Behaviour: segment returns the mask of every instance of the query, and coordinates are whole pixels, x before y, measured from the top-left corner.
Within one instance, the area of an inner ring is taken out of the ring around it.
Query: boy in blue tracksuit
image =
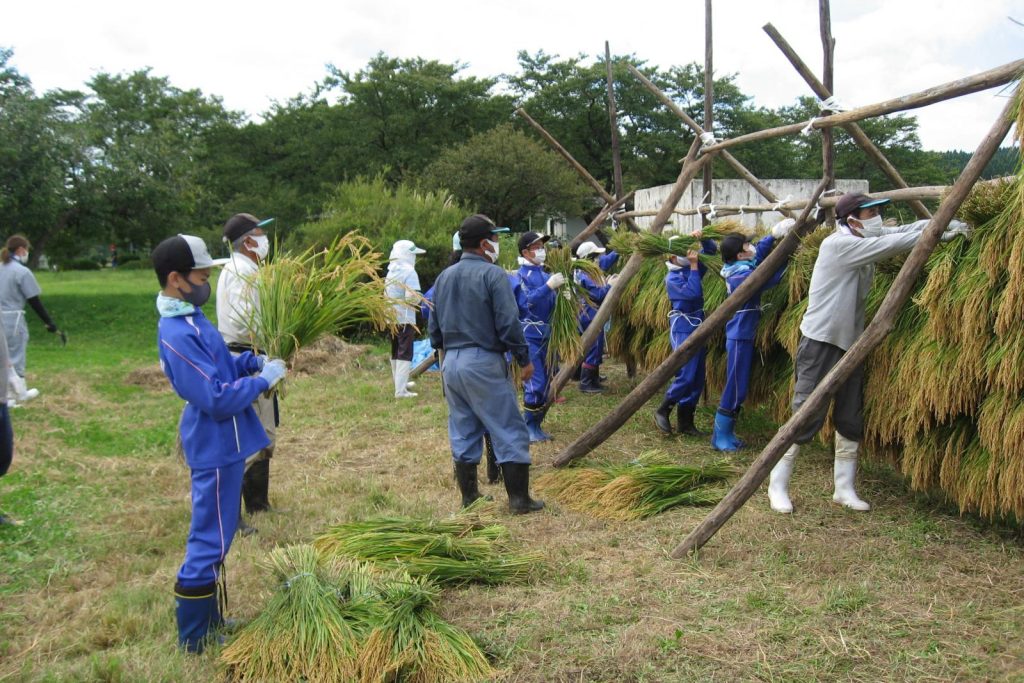
[[[669,315],[670,340],[673,350],[679,347],[697,328],[704,321],[704,301],[702,281],[707,269],[699,260],[699,253],[717,254],[717,246],[712,240],[706,239],[701,241],[702,251],[692,250],[684,258],[672,255],[666,263],[669,271],[665,279],[665,286],[672,310]],[[694,421],[694,413],[705,384],[706,349],[702,348],[676,374],[661,404],[655,412],[655,422],[658,429],[666,434],[672,434],[671,413],[673,406],[677,406],[678,433],[693,436],[707,435],[697,430]],[[701,233],[697,231],[693,236],[699,238]]]
[[[779,284],[785,272],[783,265],[733,317],[726,326],[726,349],[727,355],[726,380],[715,419],[711,443],[714,450],[733,451],[743,448],[744,442],[735,436],[735,421],[747,395],[753,358],[756,329],[761,317],[760,297],[763,292]],[[774,226],[772,234],[762,238],[754,248],[745,236],[736,232],[722,239],[720,248],[724,264],[721,273],[726,280],[727,294],[731,295],[750,275],[758,264],[768,256],[774,246],[776,240],[784,238],[794,223],[790,218]]]
[[[586,291],[588,295],[582,302],[582,310],[579,316],[579,329],[581,334],[586,331],[597,312],[596,306],[600,306],[610,289],[610,284],[598,283],[581,270],[575,270],[575,279]],[[586,351],[580,373],[580,390],[585,393],[601,393],[606,389],[600,382],[600,367],[604,352],[605,336],[603,330],[593,345]],[[605,249],[590,241],[585,241],[577,247],[576,257],[582,259],[592,259],[606,253]]]
[[[218,331],[200,311],[210,296],[210,269],[227,261],[213,262],[202,239],[185,234],[163,240],[151,254],[161,289],[156,302],[160,318],[158,325],[158,347],[161,366],[176,393],[187,402],[179,423],[182,446],[191,474],[192,519],[184,558],[174,587],[179,645],[188,652],[201,652],[210,628],[220,625],[223,620],[218,603],[217,583],[239,521],[242,481],[247,457],[270,445],[252,404],[259,394],[272,388],[285,374],[284,362],[245,352],[233,357]]]
[[[518,239],[520,269],[509,278],[517,301],[520,320],[529,349],[530,359],[535,368],[531,378],[523,383],[524,415],[531,443],[547,441],[553,438],[540,427],[544,417],[550,378],[547,365],[548,342],[550,335],[550,321],[555,305],[558,288],[565,284],[565,277],[559,273],[549,274],[543,267],[546,256],[545,244],[551,237],[528,231]]]

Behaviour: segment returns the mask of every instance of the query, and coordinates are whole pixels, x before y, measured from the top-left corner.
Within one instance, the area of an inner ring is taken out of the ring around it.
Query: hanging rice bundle
[[[547,472],[536,480],[536,487],[573,509],[606,519],[621,520],[634,520],[647,518],[678,506],[696,506],[713,505],[723,498],[726,489],[721,485],[736,469],[725,460],[702,466],[679,465],[661,451],[648,451],[629,464],[578,466]]]
[[[381,518],[341,524],[330,528],[314,540],[313,545],[322,556],[330,558],[345,558],[372,562],[383,569],[403,570],[415,577],[426,577],[442,585],[477,583],[493,585],[526,580],[540,561],[538,554],[516,553],[507,529],[493,521],[493,504],[479,501],[474,505],[444,520],[428,520],[404,518]]]
[[[291,546],[270,551],[268,564],[279,587],[260,614],[237,633],[220,654],[229,680],[254,682],[299,680],[328,683],[355,679],[359,669],[357,663],[362,641],[370,631],[370,625],[380,618],[379,609],[358,592],[351,591],[353,577],[366,571],[354,566],[323,562],[311,546]]]
[[[384,262],[383,257],[373,250],[368,240],[352,232],[337,239],[327,248],[322,250],[310,249],[298,255],[283,254],[259,269],[253,283],[260,304],[251,312],[248,328],[256,331],[253,344],[271,356],[284,359],[290,366],[299,348],[307,346],[326,335],[341,335],[367,325],[377,331],[394,330],[396,319],[392,301],[385,297],[385,281],[377,274]]]
[[[584,272],[600,285],[604,283],[603,273],[597,263],[584,259],[575,259],[567,247],[547,251],[546,267],[552,274],[561,273],[565,279],[565,284],[558,290],[555,305],[551,315],[547,357],[548,367],[557,367],[559,359],[568,359],[577,358],[581,353],[579,325],[578,320],[584,300],[591,303],[587,291],[576,281],[575,274],[577,270]]]
[[[384,683],[388,681],[401,681],[409,683],[444,683],[450,681],[480,681],[492,678],[497,674],[469,634],[443,621],[433,610],[439,590],[425,579],[409,578],[403,581],[392,581],[384,585],[379,593],[384,615],[368,635],[359,657],[360,681],[364,683]]]

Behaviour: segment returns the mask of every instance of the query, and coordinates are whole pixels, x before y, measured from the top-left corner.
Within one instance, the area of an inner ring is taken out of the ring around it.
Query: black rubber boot
[[[677,408],[678,432],[683,435],[690,436],[707,436],[707,433],[701,431],[695,426],[694,417],[696,406],[685,406],[678,403]]]
[[[600,393],[604,392],[604,387],[600,385],[598,368],[594,367],[587,367],[583,366],[581,370],[581,379],[579,387],[581,392],[588,393]]]
[[[654,418],[657,429],[667,435],[671,435],[673,431],[671,423],[671,414],[674,403],[665,398],[654,413]]]
[[[176,618],[178,629],[178,645],[186,652],[198,654],[202,652],[207,643],[211,628],[215,627],[221,620],[215,583],[197,587],[184,587],[176,583],[174,591],[176,606]]]
[[[242,493],[246,511],[250,514],[258,512],[269,511],[271,507],[269,501],[269,488],[270,458],[255,461],[245,472],[243,476]]]
[[[480,493],[478,487],[477,473],[478,463],[467,463],[455,461],[455,468],[456,479],[462,496],[462,506],[467,507],[480,498],[490,498]]]
[[[497,463],[492,441],[489,433],[485,433],[484,438],[485,452],[487,471],[487,480],[488,484],[495,484],[501,481],[501,470]]]
[[[545,504],[541,501],[532,499],[529,494],[529,464],[515,463],[503,463],[501,467],[505,485],[509,500],[510,511],[514,514],[525,514],[543,509]]]

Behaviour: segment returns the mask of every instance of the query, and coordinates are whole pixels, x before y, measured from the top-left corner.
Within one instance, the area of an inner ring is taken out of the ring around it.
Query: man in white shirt
[[[231,352],[236,355],[249,350],[260,355],[263,351],[254,347],[254,336],[250,328],[252,312],[258,305],[257,293],[253,284],[258,268],[269,252],[269,239],[262,229],[275,219],[260,220],[250,214],[241,213],[234,216],[225,223],[222,237],[232,246],[232,257],[222,270],[217,284],[216,301],[218,329]],[[247,461],[242,487],[242,497],[248,514],[272,509],[269,502],[269,478],[270,460],[274,451],[276,426],[279,418],[275,393],[272,398],[260,393],[253,405],[270,442],[269,446],[253,455]],[[253,529],[247,525],[240,527],[243,534],[252,533]]]
[[[801,337],[795,361],[796,380],[792,408],[796,412],[826,375],[863,332],[865,325],[865,302],[873,281],[876,263],[912,249],[930,221],[922,220],[909,224],[890,227],[882,225],[881,209],[890,199],[875,199],[861,193],[848,193],[840,197],[836,206],[837,228],[821,243],[810,281],[807,309],[800,326]],[[836,427],[834,465],[834,502],[853,510],[870,511],[870,504],[859,498],[854,487],[859,447],[863,434],[863,370],[861,366],[835,391],[832,415]],[[789,497],[788,487],[799,445],[812,440],[824,423],[828,410],[826,405],[796,438],[796,442],[771,471],[768,491],[771,510],[791,514],[793,506]],[[952,220],[941,240],[948,241],[969,230],[967,224]]]

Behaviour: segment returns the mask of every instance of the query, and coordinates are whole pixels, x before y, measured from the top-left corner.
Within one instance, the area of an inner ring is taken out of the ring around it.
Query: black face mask
[[[187,293],[178,288],[178,292],[181,294],[183,299],[187,302],[198,308],[202,307],[210,298],[211,290],[211,286],[209,282],[199,285],[188,282],[191,286],[191,290]]]

